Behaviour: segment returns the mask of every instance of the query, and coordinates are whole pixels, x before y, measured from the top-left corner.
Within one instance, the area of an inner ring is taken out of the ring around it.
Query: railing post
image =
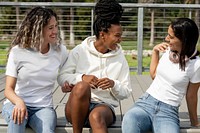
[[[69,42],[71,46],[75,46],[75,41],[74,38],[75,40],[74,29],[74,11],[73,7],[70,7],[70,42]],[[71,0],[71,1],[72,1],[73,0]]]
[[[190,8],[189,13],[189,17],[191,20],[192,16],[192,10]]]
[[[144,10],[143,12],[144,8],[143,7],[139,7],[138,10],[138,24],[137,33],[138,31],[137,38],[137,60],[138,64],[137,69],[137,74],[140,75],[141,75],[143,70],[142,71],[143,67],[143,62],[142,64],[143,60],[142,62],[143,56],[143,14]]]
[[[93,36],[94,35],[93,30],[94,17],[94,11],[92,7],[91,12],[91,36]]]

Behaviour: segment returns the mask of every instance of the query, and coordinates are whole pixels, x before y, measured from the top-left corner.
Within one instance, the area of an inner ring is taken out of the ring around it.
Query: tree
[[[195,13],[195,21],[199,28],[200,25],[200,14],[199,10],[196,10]],[[199,0],[195,0],[195,4],[200,4]],[[199,29],[199,30],[200,30],[200,29]]]
[[[195,10],[195,14],[194,17],[195,21],[199,28],[200,25],[200,21],[199,23],[200,19],[200,15],[199,10]],[[200,3],[199,0],[185,0],[185,4],[199,4]]]

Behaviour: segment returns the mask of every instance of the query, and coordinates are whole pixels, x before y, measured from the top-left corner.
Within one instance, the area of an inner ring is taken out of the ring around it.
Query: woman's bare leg
[[[100,105],[100,106],[95,107],[91,112],[89,115],[89,119],[92,130],[93,133],[108,133],[108,131],[107,127],[113,123],[113,114],[111,110],[108,106],[104,105]]]
[[[90,85],[88,83],[84,82],[80,82],[76,84],[72,90],[65,108],[65,114],[68,121],[72,123],[73,128],[73,132],[76,133],[82,133],[82,129],[85,121],[88,116],[90,103],[91,96]]]

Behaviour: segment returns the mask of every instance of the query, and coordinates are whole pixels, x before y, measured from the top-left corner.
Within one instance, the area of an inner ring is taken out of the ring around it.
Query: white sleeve
[[[195,74],[191,77],[190,82],[195,83],[199,83],[200,81],[200,67],[193,73]]]
[[[130,81],[130,74],[129,67],[125,59],[124,60],[124,61],[122,69],[124,71],[120,71],[120,72],[119,76],[117,80],[114,80],[115,84],[113,88],[112,87],[111,91],[114,96],[115,97],[120,100],[122,100],[129,97],[132,91],[132,89]]]
[[[65,45],[61,45],[61,61],[60,70],[62,68],[66,61],[67,61],[68,57],[69,54]]]
[[[78,59],[80,55],[79,56],[80,52],[80,49],[76,49],[79,47],[75,47],[74,49],[69,52],[69,55],[67,61],[66,61],[61,69],[59,74],[57,80],[59,84],[60,85],[62,86],[66,81],[70,84],[71,84],[75,85],[77,82],[82,81],[82,75],[84,75],[80,73],[76,73],[76,70]]]
[[[6,75],[14,77],[17,77],[17,62],[15,61],[15,57],[18,55],[14,55],[14,52],[11,48],[11,51],[10,51],[7,63],[6,68]]]

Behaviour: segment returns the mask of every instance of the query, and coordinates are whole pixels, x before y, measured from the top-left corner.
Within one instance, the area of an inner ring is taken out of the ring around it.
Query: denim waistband
[[[159,105],[163,106],[177,110],[179,109],[179,106],[174,106],[163,102],[155,98],[148,93],[147,92],[143,94],[141,98],[141,99],[151,101],[155,106],[155,104],[159,104]]]

